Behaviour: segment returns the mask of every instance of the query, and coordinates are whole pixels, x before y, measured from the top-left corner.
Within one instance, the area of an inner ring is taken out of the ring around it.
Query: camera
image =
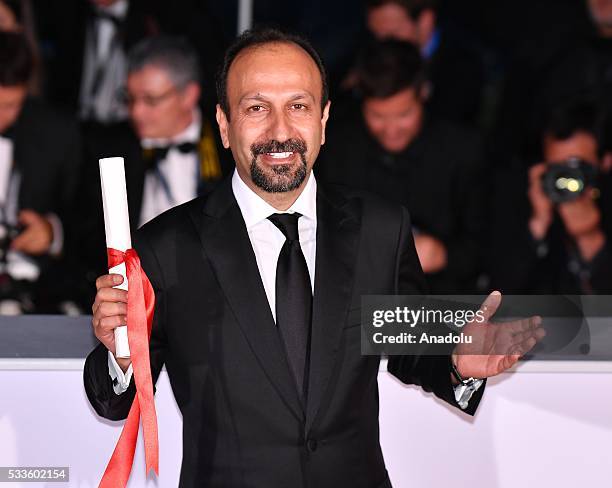
[[[570,158],[564,161],[549,164],[548,168],[541,178],[542,186],[544,193],[555,203],[562,203],[572,201],[576,199],[583,194],[587,187],[595,187],[597,176],[597,170],[596,166],[586,161],[579,158]]]

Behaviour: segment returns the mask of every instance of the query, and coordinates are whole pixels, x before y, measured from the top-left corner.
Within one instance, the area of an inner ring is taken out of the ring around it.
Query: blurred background
[[[481,293],[495,289],[514,294],[607,294],[612,290],[611,218],[612,116],[612,0],[366,0],[305,1],[87,0],[0,0],[0,314],[82,314],[91,311],[96,277],[106,272],[106,252],[98,164],[99,157],[124,156],[132,230],[169,208],[209,192],[234,169],[231,154],[220,146],[215,119],[215,75],[228,43],[246,27],[274,26],[306,36],[322,55],[328,72],[332,103],[327,141],[314,168],[318,180],[369,190],[406,206],[411,214],[417,251],[433,294]]]

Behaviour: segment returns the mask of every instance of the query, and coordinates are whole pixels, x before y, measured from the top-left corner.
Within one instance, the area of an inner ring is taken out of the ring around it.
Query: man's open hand
[[[462,377],[484,378],[497,375],[510,368],[539,341],[547,334],[541,326],[541,317],[537,316],[524,319],[500,323],[491,323],[490,319],[499,307],[502,297],[500,293],[496,291],[488,296],[480,307],[484,319],[481,323],[473,320],[463,328],[463,333],[472,337],[472,344],[460,344],[454,349],[453,358],[457,369]]]

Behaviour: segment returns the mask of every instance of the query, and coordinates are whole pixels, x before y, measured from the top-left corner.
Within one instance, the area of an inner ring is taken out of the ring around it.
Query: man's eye
[[[296,103],[292,105],[292,108],[296,110],[305,110],[307,108],[306,105],[305,105],[301,103]]]
[[[260,105],[256,105],[248,108],[248,111],[251,112],[262,112],[264,107]]]

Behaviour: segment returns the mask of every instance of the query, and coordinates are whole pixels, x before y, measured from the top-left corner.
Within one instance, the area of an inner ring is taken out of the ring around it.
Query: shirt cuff
[[[46,217],[50,224],[52,228],[53,234],[53,238],[50,246],[48,251],[51,256],[58,257],[61,253],[63,249],[64,238],[63,231],[63,227],[61,221],[56,214],[52,213],[48,213]]]
[[[114,392],[118,395],[122,394],[128,389],[133,372],[132,364],[130,364],[126,372],[124,373],[118,364],[112,352],[108,350],[108,366],[109,374],[112,380]]]
[[[483,379],[476,379],[473,384],[469,385],[459,384],[454,386],[454,390],[455,398],[461,409],[466,410],[468,403],[472,396],[480,387],[484,383]]]

